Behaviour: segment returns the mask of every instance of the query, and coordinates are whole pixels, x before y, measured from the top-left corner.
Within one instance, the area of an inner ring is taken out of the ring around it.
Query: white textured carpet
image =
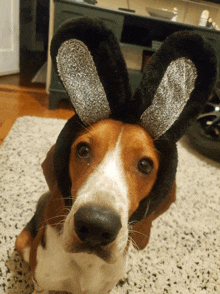
[[[131,250],[128,264],[129,279],[124,285],[113,289],[112,294],[121,293],[142,293],[155,294],[172,293],[207,294],[220,293],[220,165],[199,155],[187,147],[183,141],[178,144],[179,150],[179,166],[177,176],[177,200],[170,210],[154,222],[150,242],[148,246],[144,251],[138,252]],[[22,229],[32,216],[35,203],[41,194],[45,192],[47,188],[40,165],[51,145],[55,143],[56,138],[65,122],[61,120],[30,117],[22,117],[17,120],[0,150],[0,294],[5,293],[12,294],[29,294],[32,290],[31,274],[27,265],[23,263],[14,250],[15,237]]]

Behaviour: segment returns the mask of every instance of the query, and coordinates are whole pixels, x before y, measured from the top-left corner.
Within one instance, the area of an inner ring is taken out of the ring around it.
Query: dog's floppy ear
[[[142,220],[131,227],[130,232],[131,230],[130,234],[129,234],[133,242],[134,247],[139,250],[141,250],[145,248],[149,241],[151,228],[153,220],[154,220],[159,216],[166,211],[167,211],[171,204],[175,201],[176,197],[176,186],[175,181],[170,191],[167,196],[157,207],[154,211]]]
[[[146,67],[141,83],[134,96],[134,99],[139,106],[137,112],[140,117],[140,124],[151,134],[154,139],[165,139],[174,141],[178,141],[192,121],[200,112],[209,97],[214,85],[216,77],[216,58],[213,50],[208,43],[204,41],[202,37],[197,34],[187,31],[182,31],[173,34],[167,38],[161,47],[152,57]]]
[[[49,188],[50,192],[45,195],[49,195],[45,198],[44,211],[44,215],[46,222],[52,226],[56,229],[60,229],[60,225],[59,225],[64,218],[64,215],[68,213],[68,209],[65,208],[68,204],[63,197],[56,178],[53,161],[54,155],[55,145],[53,145],[47,154],[46,158],[45,159],[42,164],[42,167],[45,178]]]
[[[45,159],[42,164],[43,173],[47,183],[50,191],[53,191],[54,187],[56,183],[57,182],[55,173],[54,168],[53,160],[55,145],[53,145],[47,154],[47,155]]]
[[[51,54],[54,65],[64,86],[68,93],[73,106],[80,119],[85,125],[89,125],[99,120],[106,118],[110,116],[116,119],[121,119],[125,112],[124,109],[131,97],[131,93],[126,65],[121,53],[119,45],[114,35],[101,21],[88,18],[81,18],[77,19],[71,19],[62,25],[53,38],[51,45]]]

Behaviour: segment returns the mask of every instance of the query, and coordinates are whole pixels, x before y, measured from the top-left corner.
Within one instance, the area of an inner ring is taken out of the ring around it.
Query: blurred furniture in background
[[[31,80],[35,75],[38,70],[44,65],[47,60],[48,41],[49,19],[49,12],[50,0],[20,0],[20,74],[27,77]]]

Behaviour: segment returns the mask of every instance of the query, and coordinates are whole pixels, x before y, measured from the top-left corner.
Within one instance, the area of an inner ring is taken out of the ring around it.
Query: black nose
[[[115,240],[122,226],[120,218],[118,214],[112,210],[107,208],[96,206],[83,206],[75,213],[74,217],[75,231],[80,240],[87,243],[91,246],[95,246],[97,245],[104,246],[109,244]]]

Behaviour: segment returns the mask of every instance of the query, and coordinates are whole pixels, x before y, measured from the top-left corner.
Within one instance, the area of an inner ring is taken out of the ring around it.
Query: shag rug
[[[121,293],[125,294],[132,293],[164,294],[169,293],[207,294],[220,293],[220,165],[198,154],[186,144],[185,139],[178,143],[179,155],[179,163],[177,175],[177,200],[168,211],[154,221],[150,241],[146,249],[139,252],[133,249],[130,250],[128,262],[128,279],[123,285],[119,285],[112,290],[111,294]],[[30,268],[20,258],[14,249],[15,238],[33,215],[35,204],[41,194],[48,190],[42,173],[40,165],[50,147],[55,141],[65,122],[64,120],[50,119],[31,117],[20,117],[15,123],[2,146],[0,152],[0,293],[15,294],[30,294],[33,290]]]

